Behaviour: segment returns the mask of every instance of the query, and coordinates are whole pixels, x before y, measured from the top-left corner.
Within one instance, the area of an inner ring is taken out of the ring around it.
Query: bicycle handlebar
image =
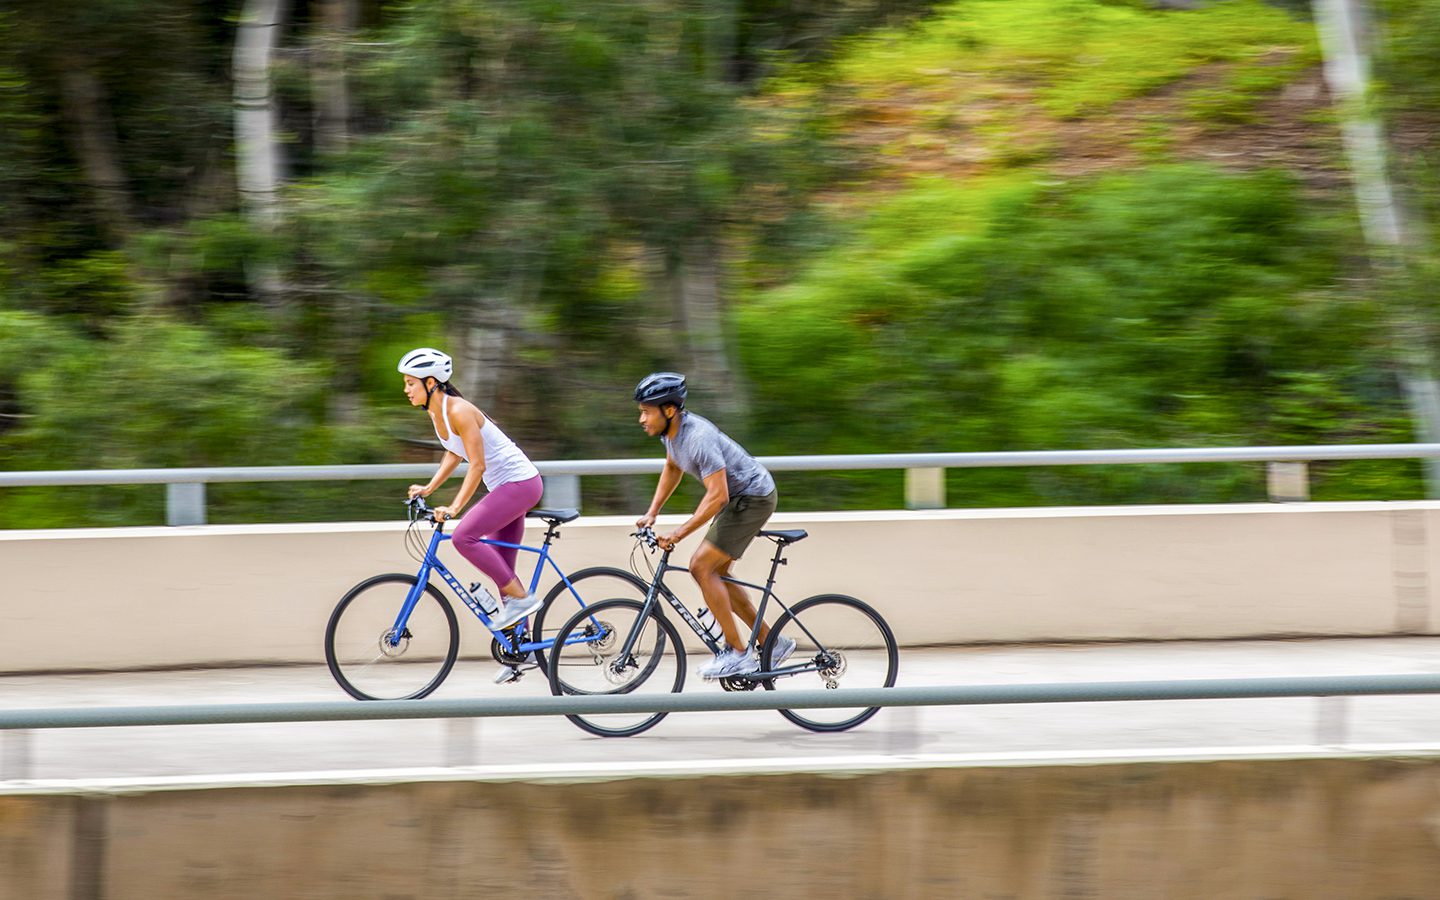
[[[659,549],[658,536],[652,527],[646,526],[632,533],[632,537],[636,538],[638,542],[642,543],[652,550]]]
[[[411,522],[422,519],[431,522],[435,521],[433,511],[426,503],[424,497],[417,495],[408,499],[404,502],[408,510]]]

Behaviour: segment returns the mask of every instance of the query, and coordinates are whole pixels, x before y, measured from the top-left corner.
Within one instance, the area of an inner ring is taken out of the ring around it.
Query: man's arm
[[[651,504],[645,515],[636,521],[636,525],[641,528],[653,525],[661,509],[671,496],[683,477],[683,470],[667,455]]]
[[[668,549],[708,523],[712,519],[725,507],[729,499],[726,470],[722,468],[712,473],[703,480],[706,492],[694,514],[676,530],[660,538],[660,543]]]

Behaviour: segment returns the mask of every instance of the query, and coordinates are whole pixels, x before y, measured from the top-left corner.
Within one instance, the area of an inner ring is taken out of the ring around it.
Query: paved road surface
[[[584,734],[562,718],[396,721],[76,729],[0,734],[0,790],[25,789],[70,781],[119,785],[329,778],[342,771],[349,777],[403,777],[402,768],[436,776],[436,767],[460,766],[471,777],[677,769],[836,768],[957,762],[1000,762],[1331,751],[1376,748],[1440,752],[1440,695],[1374,698],[1222,700],[891,709],[851,732],[836,735],[808,734],[771,711],[673,714],[652,731],[630,739],[603,739]],[[1440,671],[1440,637],[902,649],[901,685],[1021,683]],[[323,666],[138,673],[0,677],[0,708],[272,702],[344,699]],[[460,664],[436,697],[475,697],[546,693],[542,680],[534,675],[513,686],[491,685],[494,666],[488,661]],[[691,681],[688,690],[720,690]]]

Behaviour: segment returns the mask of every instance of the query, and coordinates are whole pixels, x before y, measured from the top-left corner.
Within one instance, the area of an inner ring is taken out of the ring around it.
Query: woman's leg
[[[484,536],[517,544],[523,535],[525,513],[539,501],[543,488],[541,478],[537,476],[526,481],[507,483],[488,493],[464,515],[453,533],[453,542],[457,551],[493,581],[502,590],[516,581],[514,566],[518,550],[494,547],[480,541]]]

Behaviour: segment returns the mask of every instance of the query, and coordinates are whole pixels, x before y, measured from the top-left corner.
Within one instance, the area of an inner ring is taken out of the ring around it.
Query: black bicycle
[[[650,583],[643,601],[625,598],[600,600],[577,612],[555,630],[548,676],[553,695],[675,693],[684,687],[686,650],[680,632],[664,613],[662,597],[711,654],[723,649],[715,629],[707,628],[664,583],[668,573],[689,571],[670,562],[671,551],[663,550],[656,566],[649,557],[660,548],[655,531],[647,527],[637,532],[630,564],[638,577],[643,577],[636,560],[637,552],[649,569]],[[773,592],[779,566],[786,565],[785,548],[807,537],[805,530],[761,531],[759,535],[777,544],[765,586],[728,578],[724,580],[761,594],[755,623],[746,646],[759,650],[760,670],[719,680],[726,691],[777,690],[781,688],[869,688],[894,686],[898,667],[898,648],[891,628],[869,604],[842,594],[818,594],[788,606]],[[632,736],[650,729],[668,714],[663,712],[569,715],[569,719],[583,730],[601,736]],[[819,732],[841,732],[869,720],[879,707],[831,709],[779,710],[784,717],[806,729]],[[770,600],[783,608],[761,648],[755,643]],[[786,656],[783,651],[792,639],[796,645]]]

